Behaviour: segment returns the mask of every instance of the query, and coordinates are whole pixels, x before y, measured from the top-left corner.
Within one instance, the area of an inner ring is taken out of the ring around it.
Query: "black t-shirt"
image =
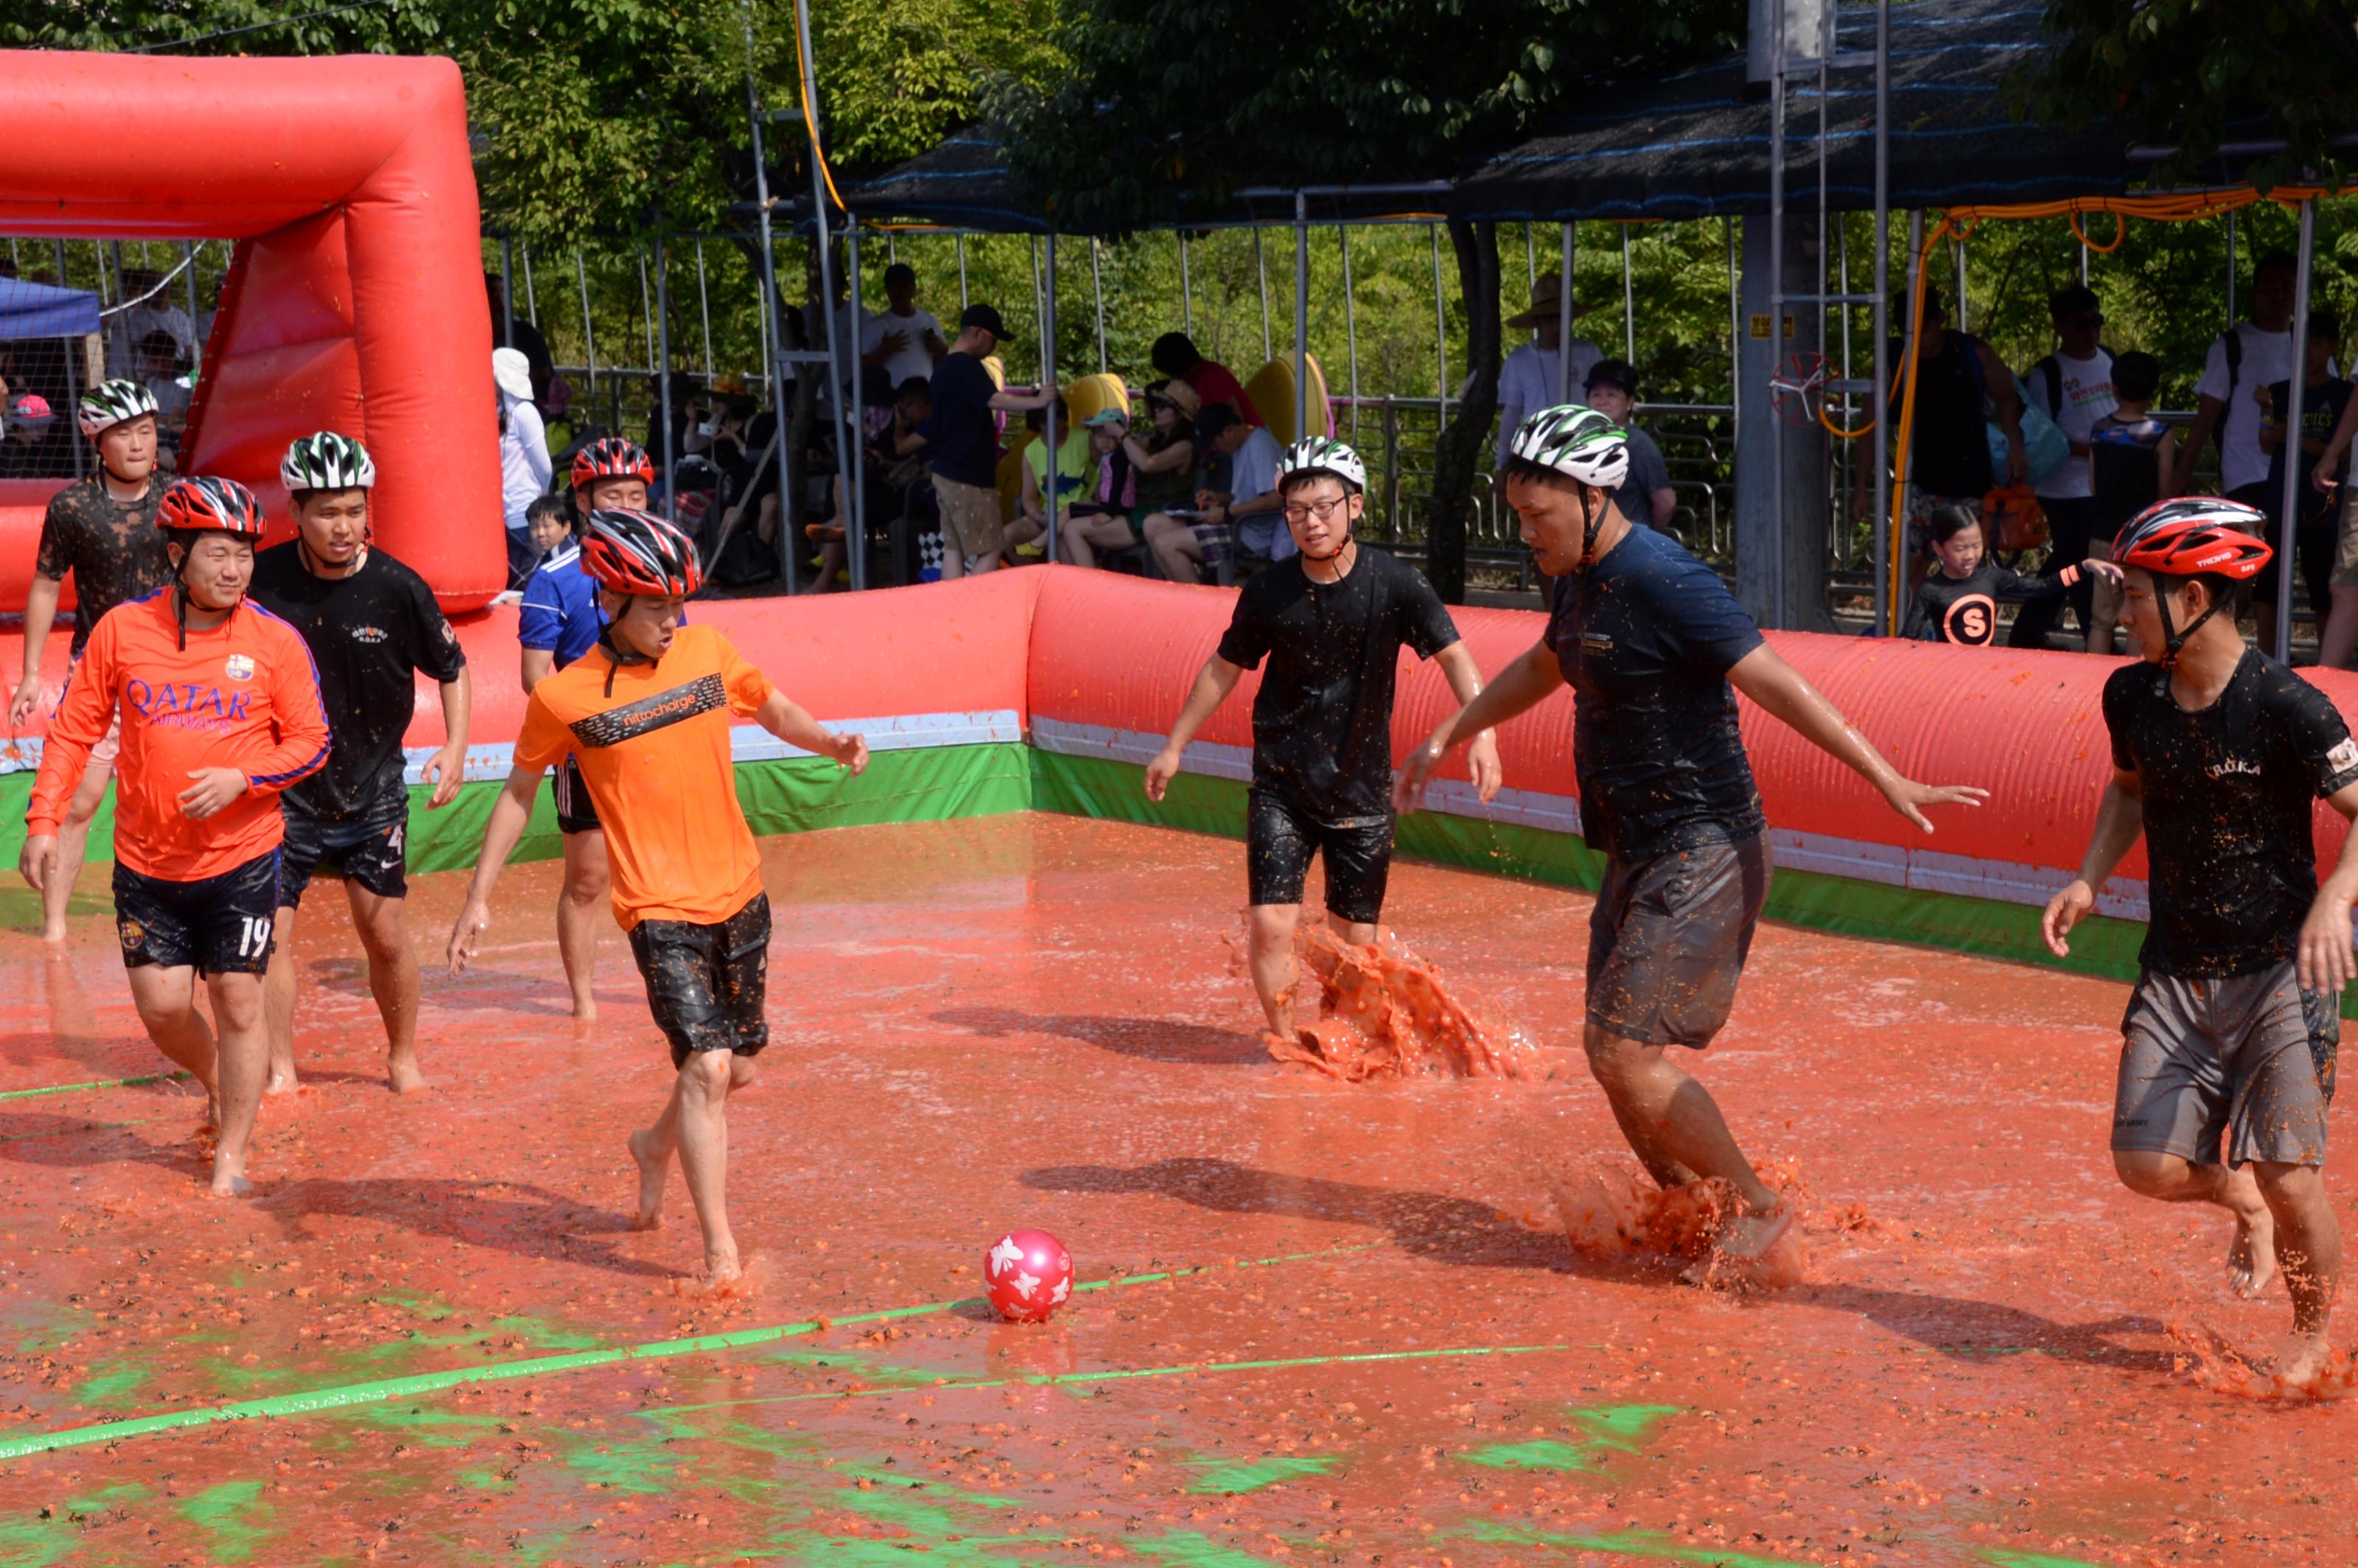
[[[251,589],[253,600],[296,628],[311,652],[333,738],[328,766],[286,791],[288,805],[313,816],[338,819],[361,816],[388,793],[403,788],[403,739],[415,709],[414,671],[423,671],[438,682],[453,681],[466,664],[465,654],[428,587],[410,568],[373,547],[357,573],[342,579],[316,578],[303,565],[297,542],[290,541],[257,554]]]
[[[999,390],[980,359],[955,350],[938,360],[930,383],[933,413],[920,428],[927,443],[922,451],[936,476],[984,489],[995,486],[999,433],[990,403]]]
[[[1388,814],[1393,767],[1390,736],[1399,653],[1403,645],[1426,659],[1460,640],[1448,611],[1422,575],[1388,553],[1360,546],[1351,569],[1338,583],[1314,582],[1296,556],[1267,568],[1246,583],[1217,651],[1220,658],[1249,670],[1271,657],[1253,708],[1254,787],[1278,791],[1315,816],[1331,820]]]
[[[2190,714],[2170,695],[2168,672],[2141,661],[2115,671],[2103,690],[2103,708],[2116,767],[2140,776],[2149,871],[2149,930],[2139,955],[2145,968],[2182,978],[2214,978],[2252,972],[2293,958],[2302,922],[2317,892],[2310,802],[2358,782],[2358,746],[2331,701],[2286,666],[2248,649],[2217,702]]]
[[[2337,425],[2353,394],[2353,383],[2331,376],[2321,384],[2304,386],[2301,438],[2324,441]],[[2311,474],[2321,457],[2338,464],[2338,454],[2312,454],[2304,449],[2300,452],[2298,484],[2299,523],[2316,529],[2331,525],[2337,498],[2318,493],[2311,486]],[[2271,518],[2281,522],[2285,456],[2293,444],[2288,438],[2271,455],[2263,507]],[[2290,382],[2277,382],[2270,387],[2272,423],[2281,428],[2288,412]]]
[[[2066,563],[2053,575],[2032,577],[1986,560],[1964,579],[1952,579],[1936,568],[1919,588],[1911,610],[1907,634],[1917,639],[1977,646],[1989,645],[1995,639],[1998,602],[2026,603],[2061,594],[2082,579],[2081,563]]]
[[[1575,700],[1574,758],[1585,838],[1627,864],[1712,842],[1739,842],[1759,835],[1766,824],[1737,725],[1737,709],[1725,673],[1764,642],[1757,627],[1716,574],[1665,535],[1634,524],[1627,535],[1590,568],[1559,579],[1546,637]]]
[[[48,503],[38,546],[36,571],[54,581],[74,576],[77,607],[70,653],[79,657],[99,619],[116,605],[169,584],[171,570],[163,533],[157,525],[157,512],[166,483],[161,474],[151,476],[141,498],[126,503],[113,498],[102,475],[94,474],[56,493]]]
[[[1986,395],[1973,338],[1953,329],[1944,331],[1941,352],[1921,361],[1910,438],[1912,490],[1931,495],[1977,500],[1992,487],[1993,478],[1984,408]],[[1890,410],[1895,422],[1904,403],[1906,355],[1903,340],[1891,344]]]

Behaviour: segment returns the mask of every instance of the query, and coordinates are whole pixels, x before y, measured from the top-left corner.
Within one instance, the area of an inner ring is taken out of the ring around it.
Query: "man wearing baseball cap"
[[[922,425],[895,442],[902,455],[923,450],[931,467],[942,521],[944,581],[993,569],[1004,543],[1004,525],[995,482],[999,450],[998,412],[1022,412],[1044,406],[1059,394],[1053,382],[1030,395],[1003,391],[985,362],[1010,335],[997,309],[978,302],[962,312],[957,339],[936,366],[931,380],[933,413]]]
[[[1650,436],[1630,423],[1639,386],[1637,369],[1627,361],[1611,358],[1599,360],[1589,371],[1583,384],[1587,406],[1601,413],[1624,430],[1628,450],[1628,474],[1616,493],[1616,504],[1626,518],[1650,523],[1657,530],[1667,528],[1675,507],[1675,494],[1663,455]]]

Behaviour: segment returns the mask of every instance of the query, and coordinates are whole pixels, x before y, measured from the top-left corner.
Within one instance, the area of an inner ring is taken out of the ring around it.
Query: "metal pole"
[[[587,287],[586,264],[583,252],[577,245],[576,257],[585,344],[585,362],[589,382],[589,396],[593,409],[598,378],[598,368],[591,319],[590,294]]]
[[[1445,329],[1445,303],[1443,292],[1442,265],[1438,224],[1428,223],[1428,232],[1431,244],[1436,326],[1437,380],[1439,420],[1445,425],[1449,395]]]
[[[835,297],[827,189],[825,172],[820,164],[821,125],[817,116],[818,101],[812,62],[815,58],[809,27],[808,0],[795,0],[801,93],[810,115],[806,126],[814,154],[810,161],[816,258],[819,275],[821,310],[827,344],[828,385],[836,390],[827,401],[836,434],[839,465],[844,453],[857,445],[844,438],[842,387],[846,351],[840,343]],[[799,500],[797,496],[791,504],[782,504],[781,529],[799,529]],[[847,211],[847,222],[857,225]],[[856,343],[850,356],[857,360]]]
[[[181,247],[186,266],[184,275],[193,346],[200,354],[203,346],[203,339],[199,327],[200,301],[196,273],[197,246],[189,242],[183,242]]]
[[[519,256],[525,290],[527,318],[537,327],[537,310],[534,277],[527,246],[520,247]]]
[[[1360,434],[1359,399],[1360,395],[1359,366],[1357,352],[1356,317],[1347,225],[1337,224],[1337,232],[1341,255],[1351,404],[1351,438],[1354,447],[1358,444]]]
[[[1731,369],[1730,394],[1731,417],[1740,428],[1740,414],[1743,398],[1740,358],[1744,338],[1740,292],[1740,272],[1735,217],[1729,214],[1724,221],[1726,240]]]
[[[969,305],[966,236],[962,232],[955,236],[955,247],[957,266],[961,315]]]
[[[1970,332],[1967,290],[1967,266],[1965,243],[1961,236],[1951,241],[1955,297],[1955,323],[1959,330]]]
[[[1098,241],[1092,235],[1089,243],[1096,328],[1097,358],[1098,373],[1105,373],[1108,367],[1104,300]]]
[[[1194,326],[1187,234],[1181,230],[1177,234],[1183,301],[1183,328],[1192,337]]]
[[[704,375],[708,384],[714,375],[709,316],[708,275],[702,237],[698,236],[694,243],[698,271],[699,318],[702,334]]]
[[[851,586],[855,591],[867,588],[868,535],[864,463],[864,440],[866,414],[862,312],[861,235],[855,218],[847,213],[846,232],[849,330],[853,340],[846,352],[852,380],[845,398],[850,441],[839,449],[838,470],[845,481],[849,520],[848,550]]]
[[[1767,247],[1768,253],[1769,348],[1767,359],[1773,375],[1780,369],[1783,350],[1786,191],[1784,160],[1786,150],[1786,51],[1788,26],[1782,0],[1777,6],[1770,64],[1769,230]],[[1765,426],[1770,448],[1769,579],[1768,607],[1771,625],[1781,628],[1786,624],[1785,589],[1786,566],[1786,446],[1784,433],[1774,417],[1772,413]],[[1625,297],[1628,287],[1628,228],[1623,224]],[[1817,153],[1822,160],[1825,150],[1822,144]]]
[[[2237,320],[2238,213],[2231,209],[2227,215],[2225,313],[2224,330],[2232,330]]]
[[[1634,365],[1636,362],[1635,350],[1634,297],[1633,268],[1631,252],[1630,225],[1625,222],[1620,226],[1620,243],[1624,294],[1625,340],[1625,360]]]
[[[1873,605],[1877,633],[1897,633],[1896,611],[1889,589],[1891,537],[1890,524],[1889,403],[1888,241],[1888,77],[1889,0],[1877,0],[1875,80],[1876,115],[1872,359],[1872,453],[1875,513],[1872,528],[1875,582]]]
[[[2295,544],[2301,491],[2300,455],[2314,241],[2315,200],[2311,198],[2300,201],[2296,261],[2296,297],[2282,451],[2284,470],[2277,557],[2277,598],[2273,657],[2288,663],[2296,559]]]
[[[1574,304],[1573,284],[1575,246],[1575,224],[1570,221],[1560,224],[1560,282],[1558,313],[1559,340],[1556,400],[1560,406],[1572,404],[1572,359],[1570,349]]]
[[[1042,292],[1040,247],[1038,235],[1029,236],[1030,254],[1032,268],[1032,286],[1034,308],[1033,322],[1036,333],[1044,320],[1044,309]],[[1041,347],[1044,355],[1046,346],[1044,339]]]
[[[502,345],[513,347],[514,338],[513,327],[514,318],[513,294],[513,281],[514,266],[513,241],[503,235],[501,240],[502,275]]]
[[[1047,519],[1046,558],[1051,562],[1056,560],[1059,536],[1058,512],[1060,470],[1057,423],[1061,399],[1050,396],[1044,406],[1044,470],[1043,499]],[[1052,232],[1045,237],[1044,317],[1041,341],[1043,388],[1054,384],[1055,380],[1055,234]]]
[[[635,258],[642,287],[644,348],[647,363],[652,367],[656,358],[656,347],[653,301],[650,287],[645,250],[642,248],[636,252]]]
[[[665,517],[676,524],[676,476],[679,441],[675,427],[671,379],[670,303],[667,286],[667,244],[659,232],[654,242],[659,367],[658,372],[658,412],[664,435]]]
[[[1527,221],[1524,225],[1526,244],[1527,276],[1527,286],[1535,295],[1537,279],[1535,237],[1535,226]]]
[[[1298,189],[1295,194],[1295,243],[1294,317],[1295,353],[1294,436],[1297,442],[1310,438],[1308,363],[1309,243],[1305,196]]]
[[[1260,227],[1256,226],[1252,231],[1260,299],[1264,362],[1273,358],[1271,314],[1264,247]]]
[[[750,0],[740,0],[746,54],[746,89],[756,190],[761,258],[761,312],[765,382],[771,390],[773,443],[777,453],[778,473],[777,548],[789,594],[798,590],[800,548],[793,537],[799,520],[802,498],[798,492],[799,462],[789,460],[790,426],[781,302],[776,288],[772,204],[767,180],[762,110],[753,68],[753,41]]]

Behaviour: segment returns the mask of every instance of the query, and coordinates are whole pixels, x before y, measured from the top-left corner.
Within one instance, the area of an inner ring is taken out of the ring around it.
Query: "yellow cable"
[[[806,69],[801,50],[801,42],[798,28],[795,38],[797,59],[797,85],[809,146],[829,196],[838,210],[848,213],[849,210],[837,189],[830,168],[820,144],[809,85],[810,72]]]

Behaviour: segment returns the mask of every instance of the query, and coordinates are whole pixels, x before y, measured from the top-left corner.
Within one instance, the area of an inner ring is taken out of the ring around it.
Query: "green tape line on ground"
[[[184,1070],[168,1073],[140,1076],[113,1080],[100,1080],[75,1084],[0,1091],[0,1100],[16,1099],[68,1093],[81,1090],[95,1090],[186,1080],[191,1076]]]
[[[984,1304],[976,1298],[960,1299],[676,1340],[532,1358],[492,1366],[427,1373],[177,1411],[0,1440],[0,1463],[70,1447],[106,1444],[194,1427],[267,1418],[293,1416],[442,1391],[462,1386],[550,1375],[619,1364],[742,1348],[839,1327],[947,1313],[960,1307]],[[1222,1264],[1206,1264],[1078,1283],[1075,1293],[1161,1282],[1228,1268],[1257,1268],[1368,1251],[1383,1243],[1362,1243]]]

